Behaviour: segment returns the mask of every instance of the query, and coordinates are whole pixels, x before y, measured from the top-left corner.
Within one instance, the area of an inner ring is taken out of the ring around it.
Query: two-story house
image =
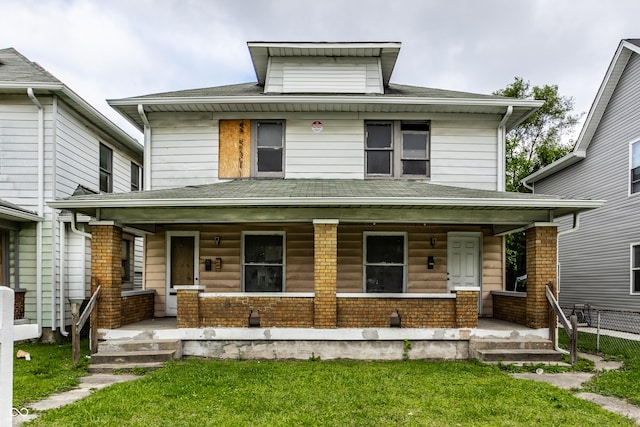
[[[90,295],[90,230],[87,224],[90,218],[83,216],[69,216],[47,206],[45,201],[69,196],[75,193],[95,193],[128,192],[142,187],[142,146],[42,67],[26,58],[13,48],[0,49],[0,283],[16,290],[16,320],[24,326],[17,329],[18,338],[41,338],[46,340],[67,334],[70,317],[70,299],[82,300]],[[141,256],[142,239],[125,232],[120,263],[123,288],[133,289],[136,275],[141,279],[142,260],[140,255],[136,266],[136,245]]]
[[[606,206],[583,215],[575,232],[563,235],[559,240],[560,288],[560,302],[569,307],[587,304],[606,309],[640,311],[640,228],[636,226],[640,204],[640,39],[627,39],[620,42],[586,119],[573,151],[563,158],[527,177],[524,182],[534,188],[536,194],[550,192],[571,197],[606,199]],[[619,324],[627,323],[633,314],[621,313]]]
[[[401,342],[405,338],[425,344],[424,357],[466,357],[465,346],[480,317],[502,318],[529,326],[534,333],[548,334],[548,312],[544,289],[556,282],[556,217],[598,207],[602,202],[505,192],[505,133],[526,118],[542,102],[389,83],[401,45],[395,42],[248,42],[258,82],[156,94],[109,101],[111,105],[144,133],[145,192],[78,196],[52,202],[51,206],[98,218],[92,225],[92,249],[104,255],[101,267],[92,257],[94,283],[109,291],[99,301],[98,323],[102,331],[116,330],[124,324],[125,302],[116,291],[121,287],[109,260],[118,258],[121,231],[136,228],[146,233],[144,288],[156,290],[155,317],[176,316],[177,335],[183,340],[186,354],[222,354],[228,342],[260,342],[280,355],[323,355],[322,344],[341,341],[344,358],[364,350],[362,346],[390,341]],[[527,294],[504,293],[504,235],[517,230],[526,230],[529,247],[528,287]],[[297,349],[276,347],[284,342],[293,342]]]

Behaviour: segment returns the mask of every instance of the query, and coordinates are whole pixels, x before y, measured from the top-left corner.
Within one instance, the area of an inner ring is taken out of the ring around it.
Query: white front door
[[[448,260],[448,279],[447,288],[449,293],[459,287],[482,287],[481,274],[482,274],[481,267],[480,251],[481,245],[481,233],[450,232],[448,236],[447,256]],[[479,314],[481,311],[481,299],[482,292],[480,289],[479,296]]]
[[[166,273],[166,287],[165,314],[168,316],[177,316],[177,291],[173,288],[176,286],[190,286],[199,284],[199,232],[193,232],[171,231],[166,233],[167,242]]]

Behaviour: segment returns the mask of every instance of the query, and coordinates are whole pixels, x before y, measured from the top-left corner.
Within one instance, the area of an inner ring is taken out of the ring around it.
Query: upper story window
[[[640,245],[632,245],[631,248],[631,294],[640,294]]]
[[[631,144],[630,154],[631,152],[630,165],[630,190],[631,194],[640,192],[640,141],[637,141]]]
[[[391,122],[366,122],[365,161],[366,177],[394,177],[425,178],[430,176],[430,160],[429,156],[430,128],[430,122],[389,121]]]
[[[254,144],[255,162],[253,163],[255,172],[253,176],[264,177],[284,177],[284,121],[255,121]]]
[[[131,163],[131,191],[138,191],[142,190],[142,176],[141,171],[142,173],[142,168],[136,164],[132,162]]]
[[[113,191],[113,153],[111,149],[104,145],[100,144],[99,160],[100,168],[100,191],[102,192],[109,193]]]
[[[364,246],[365,292],[376,293],[400,293],[405,291],[407,258],[406,241],[406,233],[364,233]]]
[[[285,271],[285,246],[284,233],[247,233],[243,235],[243,287],[245,292],[283,292],[285,288],[284,277]]]

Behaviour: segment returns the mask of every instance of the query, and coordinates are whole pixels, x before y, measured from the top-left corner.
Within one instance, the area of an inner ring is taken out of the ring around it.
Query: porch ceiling
[[[380,180],[281,180],[256,180],[244,179],[171,189],[124,193],[82,195],[49,202],[50,207],[86,214],[102,220],[111,220],[126,224],[241,222],[308,222],[318,218],[334,218],[344,222],[425,223],[488,224],[500,227],[501,232],[535,222],[548,222],[559,216],[596,208],[602,205],[603,201],[567,199],[551,196],[479,190],[438,185],[422,181]]]

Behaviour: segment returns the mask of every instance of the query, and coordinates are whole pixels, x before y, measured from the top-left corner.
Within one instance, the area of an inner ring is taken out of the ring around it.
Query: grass
[[[623,398],[640,407],[640,354],[638,350],[639,342],[606,336],[606,346],[601,346],[601,350],[606,350],[605,357],[620,359],[624,362],[622,370],[598,373],[592,380],[582,385],[584,389],[599,394]],[[578,345],[580,350],[587,352],[596,353],[596,334],[578,332]],[[560,336],[560,344],[568,347],[568,339],[563,332]]]
[[[17,408],[24,407],[27,403],[40,400],[52,394],[71,389],[78,385],[80,377],[87,375],[87,361],[83,356],[76,367],[72,362],[72,350],[71,343],[59,344],[40,344],[16,343],[14,347],[14,356],[19,349],[29,353],[31,360],[14,358],[13,406]],[[82,356],[88,353],[88,344],[84,340],[81,352]]]
[[[496,367],[470,362],[399,361],[387,362],[325,361],[267,362],[186,359],[176,361],[137,380],[111,386],[69,406],[45,412],[28,426],[58,426],[81,425],[104,426],[320,426],[378,426],[401,425],[440,426],[444,425],[537,426],[543,425],[626,426],[633,425],[630,421],[573,396],[568,392],[544,383],[514,379]]]

